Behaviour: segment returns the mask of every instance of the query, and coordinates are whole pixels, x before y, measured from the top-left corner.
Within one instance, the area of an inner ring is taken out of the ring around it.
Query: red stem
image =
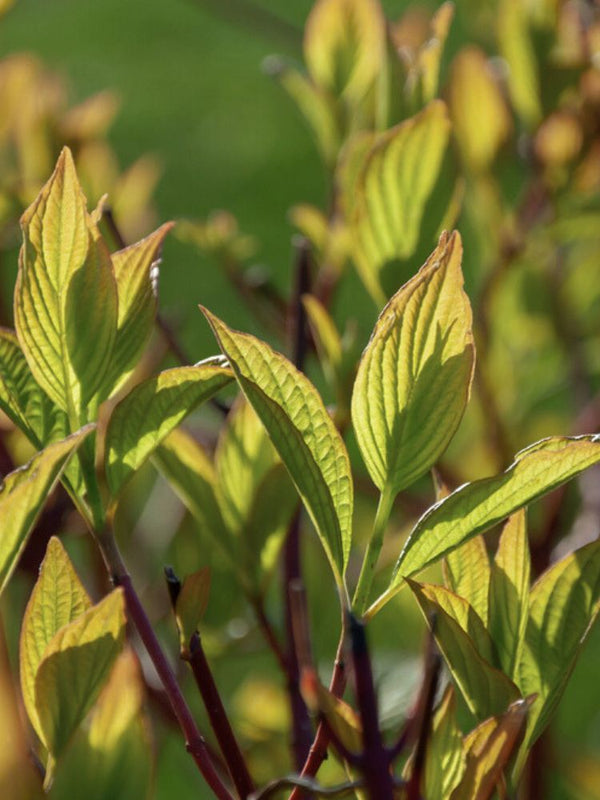
[[[191,667],[211,724],[232,779],[241,798],[247,798],[254,790],[254,785],[247,766],[232,729],[203,649],[199,634],[195,632],[190,641],[190,652],[188,660]]]

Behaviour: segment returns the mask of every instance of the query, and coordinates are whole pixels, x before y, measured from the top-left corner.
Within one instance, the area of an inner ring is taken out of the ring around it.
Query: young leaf
[[[207,568],[203,568],[185,578],[176,602],[175,612],[180,638],[180,650],[184,658],[188,655],[189,641],[198,630],[199,624],[205,612],[208,603],[210,588],[210,572]]]
[[[460,783],[451,794],[450,800],[489,800],[502,777],[503,772],[519,742],[526,723],[530,700],[525,699],[514,702],[505,713],[500,716],[485,721],[466,737],[464,743],[464,750],[466,761],[466,768]]]
[[[229,369],[216,363],[207,362],[195,366],[172,368],[144,381],[133,389],[115,408],[109,421],[106,434],[106,477],[112,496],[116,498],[125,483],[152,453],[165,437],[175,428],[200,404],[211,397],[233,379]]]
[[[165,223],[154,232],[137,243],[112,254],[112,260],[117,287],[118,299],[118,313],[116,337],[109,371],[106,382],[106,393],[111,394],[124,383],[140,356],[153,328],[157,305],[157,276],[152,271],[157,268],[157,259],[167,233],[173,228],[174,223]]]
[[[485,542],[482,536],[476,536],[468,541],[448,555],[444,561],[444,573],[449,587],[458,595],[466,600],[482,620],[485,627],[488,622],[488,599],[491,570]]]
[[[253,336],[231,330],[215,316],[203,309],[223,352],[229,360],[240,386],[267,430],[279,454],[298,490],[315,525],[338,582],[342,580],[350,549],[353,500],[353,487],[348,456],[343,442],[313,385],[289,361]]]
[[[41,739],[54,760],[61,755],[76,729],[91,708],[108,676],[123,643],[125,621],[123,589],[118,588],[69,624],[60,629],[47,646],[35,678],[35,704],[40,727]]]
[[[550,437],[530,446],[516,455],[514,463],[499,475],[463,485],[424,514],[411,533],[398,559],[390,588],[391,592],[401,584],[403,578],[414,574],[448,554],[470,538],[488,529],[539,497],[564,483],[600,460],[600,436],[590,435],[575,437]]]
[[[143,688],[139,665],[136,657],[130,649],[125,649],[117,659],[109,678],[92,712],[89,728],[78,732],[57,768],[55,779],[50,792],[50,800],[71,800],[76,797],[83,797],[87,800],[130,800],[134,798],[144,799],[148,797],[152,768],[152,745],[142,712]]]
[[[363,746],[363,730],[360,715],[345,702],[323,686],[314,670],[305,670],[302,675],[301,686],[302,695],[309,709],[316,714],[321,714],[327,721],[341,742],[350,752],[359,753]]]
[[[519,690],[504,674],[492,666],[488,660],[479,652],[480,643],[487,640],[480,633],[486,633],[482,626],[474,624],[479,640],[477,644],[465,631],[451,608],[446,609],[432,594],[432,588],[441,591],[443,587],[426,587],[408,579],[407,581],[427,621],[433,620],[432,628],[436,641],[452,675],[469,709],[477,719],[481,720],[491,715],[500,713],[519,697]],[[489,636],[483,649],[488,650],[491,646]]]
[[[517,671],[517,681],[523,693],[538,693],[531,711],[527,743],[532,744],[546,726],[561,697],[585,640],[600,608],[600,541],[596,540],[568,555],[549,569],[540,577],[531,590],[529,615],[523,648]]]
[[[47,395],[36,382],[32,375],[25,357],[20,347],[15,333],[7,329],[0,328],[0,408],[27,437],[36,449],[41,449],[51,441],[64,437],[68,432],[68,422],[65,413],[54,405]]]
[[[435,712],[430,740],[427,748],[425,768],[425,800],[445,800],[460,779],[465,768],[463,752],[463,742],[461,732],[456,721],[456,703],[454,687],[449,686],[445,692],[441,702]]]
[[[21,219],[23,238],[15,297],[15,324],[19,341],[34,377],[55,404],[67,412],[72,428],[87,420],[86,408],[101,385],[110,366],[117,325],[117,288],[108,251],[88,213],[70,151],[65,147],[58,161],[53,175]]]
[[[352,395],[352,419],[359,447],[372,479],[379,489],[395,495],[427,471],[444,451],[459,424],[468,400],[474,365],[474,349],[471,328],[471,309],[463,285],[461,266],[462,247],[459,235],[455,233],[450,236],[443,235],[437,248],[414,278],[398,291],[382,311],[360,363]]]
[[[20,676],[22,693],[26,710],[33,727],[42,739],[42,734],[35,703],[35,677],[47,646],[57,632],[82,614],[91,606],[91,602],[72,565],[70,560],[58,538],[53,536],[49,541],[39,575],[28,603],[22,623],[20,639]]]
[[[378,0],[319,0],[313,7],[305,26],[304,55],[308,69],[315,83],[336,95],[340,95],[354,103],[360,101],[378,76],[383,66],[385,35],[385,22]]]
[[[94,425],[88,425],[76,433],[59,442],[49,445],[46,449],[35,455],[29,463],[6,476],[0,490],[0,529],[2,533],[0,540],[0,594],[4,588],[15,566],[46,499],[53,489],[71,455],[94,429]]]
[[[378,304],[385,301],[380,279],[381,272],[387,263],[397,259],[406,259],[413,255],[417,247],[426,203],[432,192],[440,170],[449,135],[449,121],[444,103],[436,100],[429,104],[421,113],[379,136],[367,157],[356,186],[351,223],[355,244],[354,258],[358,272],[366,287]]]
[[[519,658],[527,624],[529,601],[530,563],[525,511],[522,510],[510,517],[503,530],[491,571],[491,579],[489,587],[489,603],[490,609],[489,630],[496,647],[501,667],[509,677],[516,679],[515,668]]]

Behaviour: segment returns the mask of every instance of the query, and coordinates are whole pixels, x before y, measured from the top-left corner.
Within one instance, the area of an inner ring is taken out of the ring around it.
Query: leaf
[[[431,597],[431,588],[441,591],[442,587],[425,587],[407,578],[410,587],[427,621],[431,625],[436,640],[456,684],[460,690],[470,711],[477,719],[482,720],[491,715],[500,713],[519,697],[519,690],[503,673],[493,667],[486,658],[480,654],[473,639],[467,634],[460,623],[435,599]]]
[[[525,511],[523,510],[510,517],[503,530],[491,571],[491,579],[489,588],[490,600],[490,610],[489,631],[497,649],[500,665],[505,673],[513,679],[517,678],[515,669],[518,662],[527,624],[529,604],[530,560],[527,536]]]
[[[537,442],[516,455],[514,463],[499,475],[463,485],[430,509],[423,515],[411,533],[398,559],[391,584],[392,590],[399,585],[404,577],[412,575],[433,563],[472,537],[496,524],[539,497],[563,484],[600,460],[600,436],[589,435],[576,437],[551,437]]]
[[[451,72],[449,106],[454,132],[464,161],[468,167],[475,171],[484,171],[490,167],[501,145],[505,142],[511,131],[511,118],[500,87],[492,71],[492,67],[483,51],[476,47],[470,46],[462,49],[454,60]],[[477,123],[473,124],[473,109],[477,109]]]
[[[175,430],[166,437],[153,454],[153,462],[166,479],[196,520],[203,534],[208,534],[213,541],[231,561],[235,557],[236,549],[222,517],[221,510],[216,494],[216,474],[212,463],[201,446],[195,441],[191,435],[180,429]]]
[[[123,589],[118,588],[69,624],[60,629],[47,646],[35,677],[35,701],[42,741],[55,761],[61,755],[76,729],[90,710],[108,676],[123,643],[125,622]]]
[[[111,362],[106,384],[106,393],[111,394],[124,383],[141,355],[153,329],[157,307],[157,289],[159,254],[166,236],[175,224],[170,222],[164,224],[151,234],[137,243],[111,254],[117,287],[118,299],[117,329]]]
[[[59,442],[50,445],[44,450],[34,456],[29,463],[6,476],[0,490],[0,529],[2,533],[0,540],[0,594],[3,590],[17,563],[28,537],[47,498],[56,484],[69,458],[96,426],[88,425],[76,433]]]
[[[55,404],[67,412],[72,428],[87,420],[87,407],[101,385],[110,366],[117,325],[117,288],[108,251],[88,213],[70,151],[64,148],[58,161],[53,175],[21,219],[23,238],[15,296],[15,324],[19,341],[34,377]]]
[[[55,439],[64,437],[68,432],[68,421],[63,411],[57,408],[33,378],[26,359],[20,347],[15,333],[7,329],[0,328],[0,408],[25,435],[37,449],[42,449],[44,445]]]
[[[175,428],[200,404],[211,397],[230,382],[232,378],[231,372],[225,367],[214,362],[206,362],[198,365],[168,369],[136,386],[115,408],[109,421],[106,434],[106,473],[108,485],[113,497],[117,497],[125,483],[142,465],[166,436]]]
[[[243,392],[261,420],[300,494],[314,523],[337,580],[341,584],[350,551],[353,500],[353,487],[349,461],[345,446],[314,386],[287,359],[253,336],[233,331],[203,307],[203,311],[212,328],[221,348],[231,364]]]
[[[358,180],[350,223],[354,239],[354,258],[357,270],[367,289],[378,304],[385,302],[385,297],[381,285],[381,274],[386,264],[394,260],[406,260],[416,252],[426,204],[437,180],[448,141],[450,125],[444,103],[436,99],[419,114],[378,136],[367,157]]]
[[[423,99],[427,102],[434,99],[438,91],[440,66],[446,42],[455,11],[455,6],[453,2],[444,2],[437,9],[432,17],[430,26],[431,30],[431,36],[419,50],[417,58],[418,69],[420,74],[422,93]]]
[[[50,794],[50,800],[71,800],[75,797],[83,797],[87,800],[126,800],[147,798],[151,780],[152,765],[151,760],[152,747],[146,722],[142,714],[143,688],[139,665],[136,657],[130,649],[125,649],[117,659],[108,680],[92,712],[89,729],[79,731],[58,766],[57,772]],[[85,770],[80,769],[85,763]]]
[[[526,699],[514,702],[505,713],[496,718],[486,720],[465,738],[464,749],[466,760],[466,768],[459,786],[452,792],[450,800],[488,800],[501,780],[504,770],[520,740],[527,718],[530,700]]]
[[[91,606],[91,602],[72,565],[70,560],[59,539],[53,536],[49,541],[39,575],[28,603],[22,623],[20,639],[20,676],[23,699],[28,716],[35,730],[42,739],[42,734],[35,703],[35,676],[47,646],[57,632],[82,614]]]
[[[529,127],[534,127],[542,118],[543,114],[540,95],[540,78],[527,17],[528,13],[526,6],[519,0],[501,0],[498,13],[498,41],[500,53],[508,65],[508,86],[513,106]]]
[[[183,658],[187,657],[189,653],[189,643],[192,637],[198,630],[199,624],[204,615],[208,602],[210,590],[210,572],[208,568],[203,568],[187,576],[184,580],[176,602],[175,612],[180,638],[180,650]]]
[[[444,562],[444,572],[450,588],[459,596],[467,600],[486,626],[488,621],[488,599],[491,571],[485,542],[482,536],[477,536],[468,541],[448,555]]]
[[[531,710],[527,741],[530,746],[545,728],[561,697],[592,624],[597,617],[600,606],[600,541],[596,540],[568,555],[545,572],[534,585],[531,591],[529,615],[521,659],[517,671],[517,682],[524,693],[537,693],[538,697]]]
[[[464,770],[464,759],[462,749],[463,744],[461,732],[456,721],[456,701],[453,687],[449,686],[446,691],[434,715],[431,735],[427,746],[425,769],[425,800],[445,800],[458,782]]]
[[[318,0],[314,5],[305,25],[304,56],[311,77],[317,85],[355,104],[363,98],[378,76],[382,68],[385,49],[385,20],[377,0]]]
[[[393,496],[424,474],[444,451],[459,424],[468,400],[474,365],[474,350],[469,302],[464,292],[461,265],[462,248],[459,234],[443,235],[437,248],[414,278],[398,291],[382,311],[359,366],[352,397],[352,419],[360,450],[372,480],[381,491],[386,490]]]
[[[312,712],[322,714],[343,745],[351,752],[360,753],[363,746],[363,730],[360,717],[354,709],[341,699],[337,697],[328,689],[322,685],[314,669],[305,669],[302,674],[301,685],[301,693],[306,704]]]

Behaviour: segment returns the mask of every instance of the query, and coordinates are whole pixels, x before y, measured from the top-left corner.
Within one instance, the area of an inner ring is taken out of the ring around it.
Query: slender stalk
[[[361,788],[365,784],[362,780],[345,783],[338,786],[324,787],[317,784],[312,779],[293,776],[278,779],[271,782],[261,790],[253,795],[249,800],[266,800],[278,793],[283,789],[290,787],[295,787],[295,790],[304,790],[313,794],[324,797],[340,797],[355,793],[357,789]]]
[[[193,672],[197,685],[202,697],[212,728],[218,742],[232,779],[241,798],[245,800],[254,790],[254,785],[244,758],[232,729],[203,649],[199,634],[195,633],[190,640],[188,661]]]
[[[390,769],[389,755],[384,745],[379,727],[378,710],[371,665],[368,649],[365,628],[363,624],[351,614],[349,627],[352,650],[357,705],[361,717],[363,732],[363,752],[362,767],[365,783],[370,800],[394,800],[394,781]]]
[[[353,601],[353,608],[360,617],[365,613],[376,567],[383,543],[384,534],[392,508],[395,496],[390,487],[386,485],[380,496],[373,527],[372,533],[363,562]]]
[[[160,678],[185,738],[186,748],[193,758],[208,785],[219,800],[234,800],[233,796],[223,783],[214,766],[204,740],[199,731],[179,687],[173,671],[160,645],[144,609],[134,588],[129,574],[123,561],[111,529],[107,526],[96,537],[113,584],[123,587],[128,614],[135,626]]]
[[[315,776],[326,757],[329,738],[326,726],[320,724],[318,728],[300,776],[301,781],[310,780]],[[343,614],[342,623],[342,629],[339,641],[329,688],[330,692],[337,697],[341,697],[345,689],[347,677],[344,655],[346,632],[346,618]],[[299,800],[306,795],[300,784],[290,794],[289,800]]]

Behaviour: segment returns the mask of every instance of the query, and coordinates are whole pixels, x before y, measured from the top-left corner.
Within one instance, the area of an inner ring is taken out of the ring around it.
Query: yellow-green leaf
[[[504,714],[483,722],[465,738],[464,747],[466,766],[461,782],[451,794],[450,800],[489,800],[503,776],[503,772],[518,744],[524,729],[530,704],[529,699],[515,701]]]
[[[441,701],[435,712],[432,725],[432,730],[427,749],[425,768],[425,800],[446,800],[450,792],[456,785],[460,779],[464,770],[463,742],[461,732],[456,720],[456,703],[454,687],[448,686]]]
[[[76,729],[93,705],[108,676],[123,643],[125,622],[123,589],[118,588],[96,605],[86,611],[74,621],[60,629],[48,644],[38,668],[35,680],[35,703],[40,727],[41,739],[55,761],[61,755]]]
[[[445,104],[437,100],[431,103],[419,114],[378,136],[366,159],[357,183],[351,220],[354,243],[353,257],[358,271],[366,287],[378,304],[384,302],[385,298],[381,285],[381,274],[386,264],[395,260],[405,260],[414,254],[418,246],[425,207],[437,180],[448,141],[450,125]]]
[[[231,330],[220,319],[203,309],[245,395],[261,420],[298,490],[315,525],[337,580],[341,582],[350,551],[353,500],[353,487],[349,461],[345,446],[314,386],[288,360],[254,337]]]
[[[504,674],[492,666],[486,658],[481,655],[474,641],[465,631],[457,619],[438,602],[431,597],[431,587],[424,587],[408,578],[409,585],[427,621],[431,626],[436,640],[456,684],[460,690],[469,709],[477,719],[481,720],[491,715],[500,713],[519,697],[519,690]],[[443,587],[434,587],[440,591]]]
[[[175,223],[165,223],[153,233],[140,241],[113,254],[112,258],[118,293],[118,307],[117,330],[109,372],[107,378],[107,392],[112,393],[127,379],[140,356],[152,331],[156,315],[157,301],[158,264],[159,254],[167,234],[173,227]]]
[[[37,449],[42,449],[49,442],[65,436],[68,432],[68,423],[65,413],[54,405],[47,395],[36,382],[32,375],[15,333],[7,329],[0,329],[0,408],[27,437]]]
[[[29,463],[6,476],[0,490],[0,529],[2,533],[0,540],[0,592],[3,590],[15,566],[46,499],[53,489],[66,465],[68,459],[94,429],[94,425],[89,425],[59,442],[49,445],[46,449],[35,455]]]
[[[596,540],[566,556],[543,574],[533,586],[530,597],[530,609],[521,658],[517,670],[517,681],[523,693],[537,693],[537,698],[531,710],[528,737],[529,744],[533,743],[546,726],[560,699],[591,626],[597,617],[600,606],[600,541]]]
[[[353,103],[360,101],[376,79],[382,68],[385,49],[385,20],[378,0],[318,0],[313,7],[305,26],[304,52],[306,64],[315,83],[336,95],[340,95]]]
[[[485,542],[482,536],[476,536],[448,555],[444,562],[444,569],[447,582],[452,590],[458,595],[467,600],[486,626],[488,622],[488,600],[491,570]]]
[[[401,553],[395,568],[391,589],[401,584],[403,577],[412,575],[446,555],[464,542],[505,519],[516,511],[577,475],[600,460],[600,437],[593,435],[574,437],[550,437],[530,446],[516,455],[514,463],[499,475],[464,485],[435,505],[423,515],[411,533]]]
[[[54,782],[50,792],[50,800],[72,800],[76,797],[83,797],[87,800],[143,800],[148,797],[152,768],[152,746],[147,723],[142,712],[143,694],[142,678],[136,656],[130,649],[125,649],[117,659],[109,678],[91,714],[89,728],[79,731],[58,765]]]
[[[60,629],[81,615],[91,606],[91,602],[73,567],[65,550],[57,537],[52,537],[49,541],[39,575],[28,603],[22,623],[20,639],[20,678],[24,704],[30,720],[38,735],[42,738],[42,732],[38,718],[35,702],[35,676],[48,644]]]
[[[539,72],[529,26],[527,5],[519,0],[501,0],[498,15],[498,41],[500,52],[508,65],[508,84],[512,102],[517,112],[531,128],[539,122],[543,114],[541,105]]]
[[[176,602],[175,612],[180,638],[180,648],[182,655],[187,657],[190,640],[198,628],[207,606],[210,592],[210,572],[208,568],[203,568],[187,576],[184,580]]]
[[[213,360],[194,366],[169,369],[139,384],[115,407],[108,424],[106,435],[106,472],[108,485],[113,497],[117,496],[125,483],[142,465],[166,436],[175,428],[200,404],[211,397],[232,380],[231,371]]]
[[[394,495],[426,472],[444,451],[461,420],[469,395],[474,363],[474,352],[470,306],[464,290],[461,266],[462,247],[458,233],[443,235],[437,248],[414,278],[398,291],[382,311],[360,363],[352,396],[352,419],[359,447],[372,479],[379,489]]]
[[[354,709],[322,685],[314,670],[305,670],[302,676],[301,689],[303,697],[308,707],[313,713],[322,715],[327,721],[339,739],[350,752],[360,753],[363,745],[363,730],[360,717]]]
[[[417,66],[420,74],[421,92],[423,100],[427,102],[435,98],[438,91],[440,66],[446,42],[455,11],[455,4],[449,1],[441,4],[432,17],[430,25],[431,36],[419,50],[417,58]]]
[[[526,512],[522,510],[510,517],[503,530],[491,571],[491,579],[489,588],[490,608],[489,631],[495,643],[501,667],[509,677],[516,679],[515,668],[518,662],[526,629],[529,605],[530,561],[528,542],[526,530]]]
[[[484,170],[490,167],[500,147],[506,141],[511,129],[511,119],[498,82],[492,72],[492,68],[484,52],[476,47],[471,46],[463,49],[454,60],[451,73],[449,107],[455,135],[458,142],[463,160],[474,171]],[[473,119],[473,109],[477,109],[477,124]]]
[[[58,161],[53,175],[21,219],[23,238],[15,297],[15,322],[18,338],[33,375],[55,404],[67,412],[72,428],[88,420],[87,407],[102,383],[110,366],[117,325],[117,289],[109,253],[86,209],[86,203],[78,181],[70,151],[65,147]]]

